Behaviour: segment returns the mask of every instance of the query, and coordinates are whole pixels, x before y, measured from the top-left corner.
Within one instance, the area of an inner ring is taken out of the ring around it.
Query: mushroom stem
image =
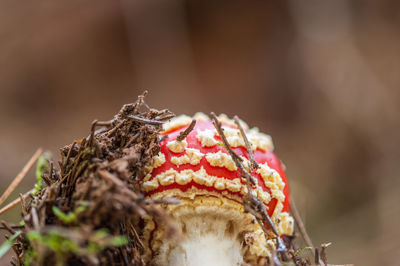
[[[209,219],[209,217],[192,216],[194,217],[187,217],[183,225],[187,233],[186,238],[182,241],[170,251],[168,259],[168,265],[181,266],[185,265],[192,266],[213,265],[218,266],[243,265],[242,245],[239,240],[238,232],[238,228],[234,227],[224,219],[221,217],[219,218]]]

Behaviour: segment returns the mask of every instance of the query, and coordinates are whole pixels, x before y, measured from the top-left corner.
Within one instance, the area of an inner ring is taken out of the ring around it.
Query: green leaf
[[[126,236],[122,235],[121,236],[117,236],[113,237],[110,241],[110,245],[113,246],[122,246],[127,244],[128,242],[128,238]]]
[[[88,205],[88,203],[84,201],[82,201],[79,206],[80,207],[78,207],[74,210],[74,214],[77,216],[81,213],[87,209]]]
[[[21,233],[21,231],[17,231],[15,234],[6,241],[0,246],[0,258],[3,257],[12,246],[13,245],[15,240]]]
[[[79,206],[72,212],[68,212],[67,214],[63,212],[58,208],[55,206],[54,205],[52,209],[54,214],[62,221],[66,224],[69,224],[76,223],[78,219],[78,215],[87,209],[88,203],[86,202],[81,202]]]
[[[42,236],[41,235],[38,231],[30,231],[27,235],[28,240],[31,241],[37,241],[41,240]]]
[[[67,214],[66,214],[60,210],[60,209],[55,206],[54,205],[52,209],[54,214],[62,221],[66,224],[70,224],[76,222],[77,218],[75,214],[71,212],[70,212]]]

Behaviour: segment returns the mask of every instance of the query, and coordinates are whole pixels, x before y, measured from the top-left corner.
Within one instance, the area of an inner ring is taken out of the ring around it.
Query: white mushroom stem
[[[196,216],[187,219],[184,224],[186,232],[185,239],[177,244],[170,252],[168,258],[168,265],[181,266],[198,266],[209,265],[222,266],[243,265],[242,244],[238,235],[237,228],[233,228],[232,225],[223,219],[212,219]]]
[[[156,226],[150,222],[148,228],[148,232],[152,232],[153,237],[150,245],[154,256],[152,261],[154,265],[194,266],[205,265],[246,265],[256,261],[258,256],[268,256],[267,241],[262,230],[251,214],[243,213],[243,205],[232,200],[226,199],[220,196],[196,196],[192,199],[186,198],[180,198],[181,204],[175,205],[168,205],[168,210],[180,231],[181,239],[174,238],[166,239],[162,237],[163,229],[160,225]]]

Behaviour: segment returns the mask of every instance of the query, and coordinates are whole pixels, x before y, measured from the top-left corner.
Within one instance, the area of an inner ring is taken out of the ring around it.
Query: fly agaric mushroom
[[[141,183],[143,192],[147,198],[158,199],[173,197],[179,199],[180,204],[166,206],[167,211],[176,222],[182,236],[180,239],[168,239],[163,237],[164,229],[162,224],[158,224],[149,218],[144,229],[144,241],[148,251],[146,257],[151,264],[160,265],[233,265],[258,264],[260,258],[270,256],[270,248],[275,246],[273,241],[265,234],[253,215],[244,211],[243,198],[248,192],[248,188],[241,172],[228,152],[210,118],[202,113],[197,113],[193,118],[183,115],[175,118],[165,125],[159,154],[153,158],[152,165],[146,167],[146,173]],[[285,173],[279,160],[273,152],[273,145],[270,136],[259,132],[257,128],[251,129],[242,121],[236,123],[225,115],[220,115],[218,118],[227,141],[232,149],[241,159],[243,166],[251,175],[254,181],[251,187],[251,193],[265,205],[268,213],[280,236],[293,234],[293,219],[289,214],[289,189]],[[245,132],[254,157],[249,156],[248,148],[240,131],[241,127]],[[258,165],[253,170],[252,163]]]

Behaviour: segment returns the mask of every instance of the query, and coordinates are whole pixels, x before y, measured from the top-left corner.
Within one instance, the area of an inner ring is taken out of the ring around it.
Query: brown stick
[[[145,90],[142,95],[139,95],[134,107],[133,114],[136,114],[141,106],[142,106],[144,102],[144,98],[147,96],[148,92],[149,91]]]
[[[191,123],[185,130],[180,133],[176,139],[177,141],[181,141],[185,139],[191,131],[192,131],[196,124],[196,120],[194,118]]]
[[[23,229],[24,227],[25,226],[15,225],[11,225],[13,226],[8,226],[13,229],[18,229],[16,230],[20,229]],[[6,227],[2,226],[0,226],[0,230],[7,230]]]
[[[306,230],[303,222],[299,214],[295,204],[293,200],[290,200],[290,209],[293,215],[295,221],[298,226],[300,233],[302,237],[306,243],[306,245],[310,247],[314,250],[314,246]]]
[[[163,121],[153,120],[151,120],[147,119],[132,115],[129,115],[131,116],[127,116],[137,122],[142,123],[150,124],[155,125],[160,125],[164,123]]]
[[[0,210],[0,215],[4,214],[6,212],[16,206],[21,202],[21,198],[17,198],[17,199],[13,201],[1,209]],[[31,189],[31,190],[24,194],[23,197],[25,199],[29,197],[29,195],[35,191],[35,189]]]
[[[212,112],[211,115],[214,125],[224,144],[236,165],[240,170],[243,176],[246,178],[248,191],[247,195],[247,199],[243,202],[247,204],[262,216],[262,220],[267,223],[275,235],[278,246],[277,251],[283,251],[287,250],[285,245],[279,236],[279,233],[267,211],[265,206],[258,198],[254,197],[251,193],[251,189],[250,182],[254,185],[255,183],[254,179],[248,171],[244,167],[242,164],[242,159],[233,151],[228,142],[224,134],[220,123],[214,112]],[[257,219],[258,223],[260,221]]]
[[[19,195],[20,202],[21,204],[23,217],[25,217],[27,214],[26,210],[26,206],[24,196],[21,192]]]
[[[65,160],[63,165],[63,169],[66,170],[66,166],[68,165],[69,161],[69,160],[71,156],[72,151],[77,142],[75,141],[74,141],[69,149],[67,153],[66,160]]]
[[[326,248],[332,244],[330,243],[325,243],[321,244],[320,258],[320,262],[322,261],[324,265],[328,265],[328,263],[326,253]]]
[[[11,233],[11,234],[15,234],[17,232],[12,228],[3,220],[2,219],[1,223],[5,229]]]
[[[122,126],[125,122],[125,120],[122,120],[122,121],[118,123],[115,127],[110,130],[107,134],[108,137],[112,136],[116,131],[116,130]]]
[[[2,204],[15,189],[18,185],[23,179],[39,157],[41,156],[42,150],[40,147],[34,154],[28,162],[23,168],[20,173],[16,176],[12,182],[1,197],[0,198],[0,205]]]
[[[254,178],[247,172],[242,164],[243,159],[236,154],[232,149],[229,144],[224,134],[223,130],[219,121],[214,112],[213,114],[213,111],[210,115],[213,120],[213,124],[221,138],[222,141],[226,149],[231,156],[234,161],[236,165],[241,171],[245,177],[245,178],[250,180],[250,182],[254,185],[256,184]]]
[[[238,116],[234,116],[234,120],[240,131],[243,139],[245,143],[247,151],[249,155],[251,163],[251,170],[260,168],[259,167],[259,166],[255,159],[254,160],[254,155],[252,149],[245,132],[243,128],[240,123]]]

